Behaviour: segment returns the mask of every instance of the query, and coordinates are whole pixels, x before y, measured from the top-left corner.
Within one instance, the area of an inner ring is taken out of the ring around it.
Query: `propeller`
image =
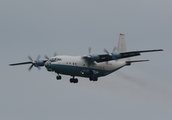
[[[116,50],[116,45],[113,49],[112,54],[111,52],[112,56],[114,54]],[[104,52],[110,55],[108,51],[106,50],[108,49],[104,49]]]
[[[109,53],[107,49],[104,49],[104,52],[108,54],[110,57],[111,55],[113,59],[116,60],[115,56],[113,55],[115,55],[116,47],[116,45],[113,49],[112,53]],[[110,58],[108,56],[107,61],[108,62]]]
[[[29,55],[28,57],[32,63],[32,64],[29,68],[28,70],[30,71],[32,68],[34,66],[38,68],[40,71],[40,67],[39,60],[40,56],[39,54],[36,60],[33,60]]]

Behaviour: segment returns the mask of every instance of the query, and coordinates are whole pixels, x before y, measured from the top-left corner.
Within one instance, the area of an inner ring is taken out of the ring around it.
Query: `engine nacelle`
[[[112,58],[115,60],[120,59],[122,57],[120,53],[116,53],[112,55]]]
[[[36,60],[36,64],[39,66],[44,66],[45,61],[41,60],[37,61]]]
[[[99,61],[100,59],[99,55],[91,55],[91,61]]]

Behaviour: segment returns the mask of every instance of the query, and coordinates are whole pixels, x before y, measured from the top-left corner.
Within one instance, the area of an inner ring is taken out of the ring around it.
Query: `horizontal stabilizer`
[[[154,52],[163,51],[163,49],[154,49],[152,50],[146,50],[136,51],[124,52],[121,53],[133,53],[138,52],[139,53],[150,52]]]
[[[134,60],[132,61],[126,61],[127,66],[128,65],[131,65],[131,63],[138,62],[146,62],[150,60]]]

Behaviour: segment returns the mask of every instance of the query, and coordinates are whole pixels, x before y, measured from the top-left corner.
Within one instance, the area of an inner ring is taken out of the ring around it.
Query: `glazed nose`
[[[45,67],[49,67],[51,64],[51,60],[50,62],[49,60],[45,62],[44,65]]]

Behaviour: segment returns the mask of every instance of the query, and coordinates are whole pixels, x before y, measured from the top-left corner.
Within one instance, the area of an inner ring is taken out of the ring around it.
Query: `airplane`
[[[36,60],[34,60],[29,56],[27,57],[31,60],[27,62],[25,62],[10,64],[8,65],[13,66],[19,65],[32,64],[31,65],[28,70],[30,71],[31,70],[33,66],[38,68],[39,69],[44,66],[49,72],[53,72],[57,73],[56,80],[61,80],[62,79],[61,74],[65,75],[69,75],[73,77],[71,78],[70,79],[70,83],[78,83],[78,79],[74,77],[82,77],[89,78],[90,81],[97,81],[99,77],[107,76],[108,75],[122,68],[122,67],[131,65],[132,63],[150,61],[148,60],[130,60],[130,57],[138,56],[142,54],[140,53],[150,52],[163,51],[163,49],[144,50],[138,51],[126,51],[126,47],[125,38],[124,34],[120,33],[119,37],[118,46],[113,49],[112,53],[109,53],[105,48],[104,50],[105,54],[91,54],[91,47],[89,47],[89,55],[77,56],[62,55],[58,55],[55,53],[53,57],[50,58],[45,55],[46,60],[39,60],[40,56],[41,55],[38,56]]]

